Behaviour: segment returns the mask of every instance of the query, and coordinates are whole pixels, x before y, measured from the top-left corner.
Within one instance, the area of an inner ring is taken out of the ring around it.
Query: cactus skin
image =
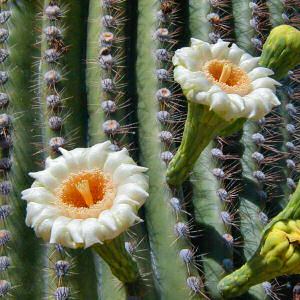
[[[202,239],[200,243],[201,244],[200,253],[204,253],[203,263],[203,270],[207,287],[208,294],[211,299],[223,299],[216,287],[219,280],[232,270],[226,268],[223,262],[233,262],[233,257],[234,241],[227,243],[224,239],[224,234],[230,234],[226,236],[231,238],[231,224],[225,224],[221,217],[221,213],[225,211],[230,204],[221,200],[217,193],[222,189],[230,195],[230,188],[226,187],[223,179],[216,178],[213,174],[213,170],[217,168],[222,168],[226,163],[222,157],[217,158],[212,155],[212,149],[218,149],[222,151],[219,147],[222,143],[217,140],[213,140],[202,152],[195,165],[191,174],[191,181],[193,193],[192,201],[193,205],[195,222],[204,230]],[[190,20],[189,25],[192,37],[204,40],[209,42],[209,34],[215,31],[213,27],[207,20],[207,18],[212,8],[209,1],[190,1]],[[228,199],[223,200],[230,201]]]
[[[1,229],[7,226],[12,235],[12,242],[7,250],[2,248],[1,256],[6,255],[11,259],[12,263],[11,267],[5,272],[1,272],[1,278],[10,281],[13,288],[9,293],[15,298],[27,300],[32,299],[38,299],[44,296],[43,292],[45,287],[41,265],[43,264],[43,258],[45,254],[45,248],[40,246],[40,241],[36,239],[31,229],[25,227],[24,222],[26,205],[20,198],[20,192],[31,184],[28,177],[24,176],[28,171],[39,169],[38,162],[39,158],[35,154],[36,150],[34,144],[40,141],[38,137],[39,131],[33,124],[37,116],[34,111],[30,113],[26,113],[29,107],[31,107],[35,104],[34,93],[27,87],[31,86],[33,79],[33,56],[38,55],[34,45],[36,37],[29,28],[35,28],[35,14],[36,10],[34,2],[19,1],[20,6],[15,3],[11,3],[1,4],[1,10],[11,10],[12,15],[8,21],[9,24],[1,24],[0,28],[7,28],[9,31],[9,36],[6,43],[2,44],[0,48],[9,49],[9,56],[0,70],[9,70],[9,79],[5,86],[1,86],[1,92],[5,92],[9,96],[8,111],[9,115],[13,116],[13,146],[10,150],[10,157],[13,161],[12,167],[8,174],[9,179],[12,184],[12,193],[6,197],[1,194],[1,202],[7,199],[12,207],[12,213],[7,220],[1,221]],[[6,108],[1,107],[1,113],[5,112]]]
[[[153,21],[159,8],[159,1],[140,0],[138,4],[138,13],[137,62],[136,67],[137,77],[137,90],[139,99],[138,103],[139,135],[140,150],[141,152],[140,160],[143,165],[150,168],[148,172],[150,183],[150,196],[145,205],[145,216],[151,248],[152,263],[155,280],[156,285],[160,293],[160,299],[179,299],[204,299],[198,286],[193,284],[193,280],[198,280],[198,274],[196,268],[191,264],[188,271],[185,262],[179,259],[179,254],[182,249],[189,249],[190,245],[186,238],[182,236],[177,236],[174,232],[174,226],[181,222],[186,223],[187,219],[180,206],[174,209],[170,201],[174,195],[165,182],[165,163],[159,158],[161,153],[164,149],[158,137],[161,130],[165,130],[157,121],[156,116],[160,109],[156,99],[156,93],[160,87],[155,76],[156,67],[155,52],[159,46],[158,42],[153,40],[154,33],[157,29]]]
[[[296,190],[286,208],[273,219],[263,230],[261,242],[259,247],[253,256],[246,264],[236,271],[220,281],[218,287],[225,298],[231,298],[242,294],[249,289],[250,286],[266,281],[278,276],[283,275],[296,274],[300,272],[299,265],[300,255],[298,245],[299,241],[300,209],[299,203],[300,199],[300,184]]]
[[[276,79],[280,79],[284,77],[286,73],[292,69],[300,63],[300,31],[293,27],[288,25],[281,25],[274,28],[269,35],[264,45],[260,62],[260,65],[269,68],[273,70],[275,74],[274,76]]]

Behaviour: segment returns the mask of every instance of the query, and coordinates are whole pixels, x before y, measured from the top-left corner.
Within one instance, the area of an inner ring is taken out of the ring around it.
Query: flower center
[[[246,72],[241,69],[241,68],[226,60],[211,60],[206,63],[203,68],[203,72],[205,73],[208,80],[222,88],[226,93],[235,94],[242,96],[249,94],[251,90],[251,81]]]
[[[82,171],[70,174],[67,179],[65,179],[57,189],[56,194],[58,200],[57,205],[62,211],[65,216],[73,218],[79,218],[84,219],[92,217],[98,217],[101,212],[112,207],[115,195],[115,191],[110,176],[104,173],[99,169],[92,169],[94,170]]]

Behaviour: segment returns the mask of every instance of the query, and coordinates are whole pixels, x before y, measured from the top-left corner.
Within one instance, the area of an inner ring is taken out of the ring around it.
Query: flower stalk
[[[183,136],[182,142],[176,154],[170,163],[167,172],[167,181],[169,185],[178,186],[189,176],[189,173],[192,169],[197,159],[205,148],[214,137],[218,135],[219,132],[227,127],[228,122],[217,115],[214,111],[210,111],[208,106],[194,103],[188,101],[188,113]]]
[[[140,277],[140,275],[137,263],[127,251],[125,248],[125,240],[123,234],[122,234],[117,237],[111,240],[107,240],[102,244],[96,244],[92,246],[94,250],[110,267],[113,275],[117,277],[121,282],[125,283],[129,283],[136,282]]]

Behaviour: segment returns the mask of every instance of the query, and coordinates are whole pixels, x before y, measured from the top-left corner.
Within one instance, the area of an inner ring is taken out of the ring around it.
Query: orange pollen
[[[56,204],[61,210],[64,216],[74,218],[84,219],[93,217],[97,218],[102,211],[109,209],[112,207],[115,196],[115,190],[113,184],[109,175],[104,173],[99,169],[92,169],[94,170],[81,171],[77,173],[71,173],[61,184],[55,191],[58,200]]]
[[[241,96],[245,96],[251,92],[251,81],[246,72],[239,67],[235,65],[231,62],[226,60],[219,60],[215,59],[207,62],[203,67],[203,71],[210,82],[221,87],[224,92],[231,94],[237,94]]]

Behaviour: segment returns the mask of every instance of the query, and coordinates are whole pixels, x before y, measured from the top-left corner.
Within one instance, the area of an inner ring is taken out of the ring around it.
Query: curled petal
[[[61,217],[56,218],[52,226],[50,241],[48,242],[52,243],[56,243],[64,245],[70,248],[76,248],[76,243],[73,241],[68,228],[67,225],[70,223],[71,219],[63,216],[59,216]]]
[[[106,172],[110,174],[113,174],[117,167],[121,164],[134,164],[134,162],[132,158],[128,155],[128,152],[126,148],[124,148],[120,151],[118,151],[109,153],[106,161],[103,168],[104,172]]]
[[[60,182],[59,182],[58,178],[54,177],[47,169],[42,171],[36,172],[30,172],[29,175],[33,178],[35,179],[48,189],[51,190],[53,190],[58,187]]]

